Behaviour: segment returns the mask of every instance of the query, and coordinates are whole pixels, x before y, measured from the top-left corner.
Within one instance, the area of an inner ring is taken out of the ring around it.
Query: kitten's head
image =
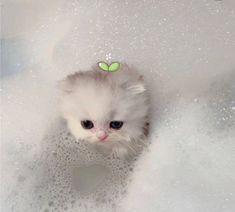
[[[116,144],[129,141],[136,138],[140,137],[144,132],[143,128],[147,117],[148,109],[147,97],[144,84],[143,79],[135,70],[125,65],[121,65],[120,69],[115,72],[109,73],[99,70],[94,69],[86,72],[78,72],[69,76],[64,80],[60,82],[59,86],[63,90],[62,107],[62,115],[67,121],[68,126],[72,134],[78,139],[86,140],[93,143],[106,144]]]

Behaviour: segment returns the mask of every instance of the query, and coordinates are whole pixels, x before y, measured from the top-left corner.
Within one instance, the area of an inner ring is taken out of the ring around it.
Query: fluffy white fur
[[[103,147],[102,149],[112,152],[114,156],[120,157],[136,151],[134,143],[138,142],[146,142],[142,140],[146,138],[146,127],[149,108],[148,97],[142,76],[134,69],[123,64],[118,71],[110,73],[105,72],[94,67],[93,70],[82,72],[76,72],[60,82],[59,86],[63,90],[62,103],[62,114],[65,119],[72,134],[78,139],[97,144]],[[114,120],[123,121],[124,123],[121,129],[117,130],[109,128],[109,123]],[[84,129],[81,125],[81,120],[91,120],[96,126],[92,129]],[[97,133],[99,133],[99,129],[105,130],[108,136],[105,142],[100,142],[97,138]]]

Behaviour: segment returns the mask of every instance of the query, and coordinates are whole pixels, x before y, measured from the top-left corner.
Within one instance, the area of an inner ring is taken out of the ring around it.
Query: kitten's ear
[[[132,83],[131,84],[127,86],[127,90],[129,90],[134,94],[140,94],[146,91],[145,85],[144,82],[143,76],[140,75],[137,81]]]
[[[66,79],[58,81],[57,86],[62,92],[67,93],[67,94],[72,93],[73,89],[73,87],[74,87],[72,82],[68,79]]]

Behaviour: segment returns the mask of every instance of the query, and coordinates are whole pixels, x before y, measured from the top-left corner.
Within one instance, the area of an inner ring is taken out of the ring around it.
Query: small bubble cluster
[[[57,212],[62,211],[114,211],[118,203],[126,192],[126,187],[128,183],[127,177],[133,169],[135,158],[127,160],[121,159],[114,159],[109,155],[105,155],[93,146],[85,141],[76,140],[68,131],[66,127],[62,124],[60,129],[60,127],[47,133],[42,144],[41,154],[35,162],[30,175],[34,175],[34,181],[29,182],[29,187],[18,186],[19,189],[23,189],[15,194],[15,200],[11,204],[13,211],[20,207],[22,197],[27,196],[32,197],[25,200],[23,206],[25,211]],[[19,183],[26,183],[27,179],[19,174],[18,179]]]

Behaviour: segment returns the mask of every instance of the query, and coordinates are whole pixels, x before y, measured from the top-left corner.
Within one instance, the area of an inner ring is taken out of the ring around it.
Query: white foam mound
[[[1,82],[1,208],[3,212],[52,211],[128,211],[156,211],[197,212],[222,211],[231,212],[235,210],[234,200],[235,170],[234,146],[235,136],[235,62],[234,58],[235,52],[235,4],[233,0],[214,1],[210,0],[197,1],[192,0],[136,1],[128,0],[124,1],[106,0],[89,1],[85,0],[50,0],[43,3],[21,0],[3,1],[3,27],[2,54],[4,54],[2,70],[4,75]],[[68,74],[78,70],[88,69],[99,60],[116,61],[123,61],[136,66],[145,77],[151,93],[152,99],[151,129],[149,150],[142,154],[134,167],[133,161],[124,161],[108,158],[84,142],[77,141],[67,132],[66,128],[59,118],[58,103],[58,94],[55,82]]]
[[[234,192],[235,188],[234,184],[235,168],[234,145],[235,137],[235,127],[223,129],[225,123],[226,115],[229,110],[233,119],[230,124],[234,125],[234,112],[231,108],[227,108],[223,115],[211,123],[216,125],[216,121],[221,122],[219,127],[211,127],[208,121],[208,116],[215,116],[222,111],[224,107],[218,108],[216,112],[208,111],[208,104],[202,105],[197,103],[187,104],[174,105],[176,112],[171,114],[157,130],[152,137],[154,143],[151,146],[150,151],[141,156],[134,173],[131,177],[132,181],[129,187],[127,196],[123,201],[120,211],[134,211],[139,212],[144,211],[153,212],[157,211],[161,212],[168,211],[200,211],[207,212],[214,211],[218,212],[223,211],[230,212],[234,211]]]

